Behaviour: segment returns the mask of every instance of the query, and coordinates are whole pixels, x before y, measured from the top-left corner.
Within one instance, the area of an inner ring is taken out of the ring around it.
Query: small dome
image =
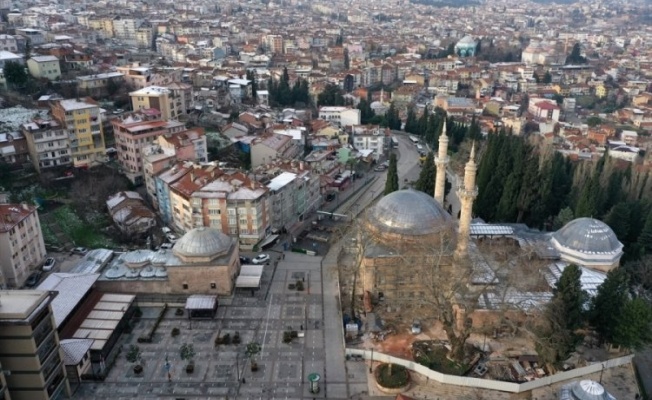
[[[185,257],[205,257],[214,258],[225,253],[231,248],[233,240],[232,238],[215,229],[200,227],[191,230],[181,237],[173,247],[173,252],[177,255]]]
[[[570,222],[558,231],[553,234],[553,237],[561,247],[587,254],[599,254],[618,253],[622,252],[623,245],[619,241],[612,229],[608,225],[601,221],[590,218],[579,218]]]
[[[452,221],[451,217],[434,198],[420,191],[410,189],[396,191],[383,197],[370,211],[368,218],[370,224],[376,227],[379,231],[384,232],[403,235],[425,235],[440,232],[451,227]]]
[[[612,398],[604,389],[604,388],[600,383],[590,380],[583,380],[576,383],[572,386],[572,390],[573,398],[579,400],[607,400]]]
[[[471,35],[466,35],[457,43],[460,44],[475,44],[476,42]]]

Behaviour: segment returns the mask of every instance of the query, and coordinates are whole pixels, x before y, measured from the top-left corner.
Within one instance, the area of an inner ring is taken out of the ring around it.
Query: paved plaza
[[[138,344],[136,340],[152,326],[161,307],[142,307],[143,317],[133,332],[123,335],[118,345],[123,349],[104,382],[83,383],[73,397],[77,399],[131,399],[135,398],[168,399],[259,399],[348,398],[367,392],[367,379],[364,366],[345,362],[340,318],[338,312],[337,283],[329,279],[322,281],[322,258],[286,252],[275,268],[274,262],[282,253],[270,252],[273,256],[271,265],[265,266],[261,288],[254,295],[248,290],[238,290],[232,298],[221,299],[216,317],[212,320],[194,320],[190,323],[186,316],[175,316],[176,306],[170,306],[158,328],[152,344]],[[135,375],[131,364],[126,361],[125,355],[130,344],[136,344],[141,348],[144,371],[139,377]],[[196,352],[194,373],[185,372],[186,363],[179,358],[179,348],[184,343],[192,343]],[[253,341],[261,343],[261,352],[256,358],[259,370],[253,373],[245,353],[246,344]],[[240,345],[214,345],[216,336],[229,333],[232,338],[237,331],[242,339]],[[307,375],[317,372],[321,377],[321,391],[317,394],[310,393]],[[283,332],[287,330],[295,330],[304,335],[287,344],[283,343]],[[287,286],[300,280],[305,283],[305,291],[290,290]],[[165,363],[166,355],[170,363],[171,382],[168,381]],[[180,328],[180,335],[172,337],[171,332],[174,327]]]

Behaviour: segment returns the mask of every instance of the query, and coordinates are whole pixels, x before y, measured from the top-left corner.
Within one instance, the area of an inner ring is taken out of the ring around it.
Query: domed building
[[[454,47],[455,54],[461,57],[470,57],[474,56],[477,48],[477,42],[472,36],[468,35],[459,40]]]
[[[570,222],[552,235],[551,242],[560,254],[562,260],[582,266],[607,272],[617,267],[623,252],[623,244],[619,242],[613,230],[604,222],[591,218],[579,218]]]
[[[112,260],[105,269],[98,280],[98,285],[103,291],[160,294],[205,294],[226,295],[231,294],[240,268],[238,247],[235,239],[213,228],[200,227],[191,230],[179,239],[171,250],[137,250],[124,253]]]
[[[364,273],[364,290],[374,297],[391,300],[392,304],[408,306],[418,294],[419,266],[432,263],[436,252],[443,249],[439,263],[451,266],[455,245],[455,221],[433,197],[420,191],[409,189],[394,192],[385,196],[367,211],[363,224],[365,237],[358,238],[364,247],[362,266]],[[406,268],[412,267],[411,273],[406,273]],[[406,285],[397,285],[398,280]]]

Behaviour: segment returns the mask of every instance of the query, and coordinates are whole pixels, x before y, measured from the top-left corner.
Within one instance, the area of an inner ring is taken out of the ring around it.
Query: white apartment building
[[[385,128],[376,125],[374,126],[364,126],[361,125],[352,127],[353,143],[355,148],[359,150],[374,150],[373,156],[376,161],[384,154],[386,140],[389,140],[385,133]]]
[[[38,268],[45,258],[46,252],[38,214],[36,207],[25,204],[0,204],[0,268],[7,286],[13,288],[21,288],[32,270]]]
[[[28,69],[31,75],[36,78],[44,78],[50,80],[58,80],[61,76],[61,72],[59,60],[56,56],[47,55],[45,56],[35,56],[30,58],[27,62]]]
[[[36,170],[40,173],[42,170],[54,167],[72,165],[73,161],[71,156],[70,143],[69,138],[63,127],[56,120],[52,119],[48,120],[37,119],[22,125],[21,130],[26,139],[30,155],[30,158]]]
[[[319,118],[333,123],[341,127],[357,125],[361,124],[360,110],[358,109],[339,106],[326,106],[319,109]]]

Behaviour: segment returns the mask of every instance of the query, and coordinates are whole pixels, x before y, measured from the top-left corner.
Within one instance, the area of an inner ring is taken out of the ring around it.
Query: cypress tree
[[[389,167],[387,172],[387,176],[384,194],[386,195],[398,190],[399,188],[399,184],[397,168],[397,162],[396,153],[391,153],[389,160]]]
[[[644,226],[638,239],[638,243],[641,249],[647,253],[652,253],[652,210],[647,215]]]
[[[582,290],[580,278],[582,273],[580,268],[576,264],[571,264],[566,267],[562,273],[553,292],[554,294],[554,300],[560,300],[562,307],[561,314],[564,325],[563,328],[573,331],[580,327],[583,321],[583,308],[587,298],[586,293]]]
[[[628,295],[629,279],[626,270],[621,268],[610,271],[604,281],[599,287],[596,296],[592,299],[589,314],[589,322],[599,335],[602,340],[613,344],[616,328],[619,323],[619,319],[628,300]]]
[[[531,224],[530,216],[534,208],[533,205],[539,194],[540,183],[539,168],[539,160],[537,155],[532,148],[529,148],[525,163],[525,168],[516,206],[518,211],[516,222],[523,222],[526,217]]]
[[[652,311],[647,301],[641,298],[637,298],[628,301],[624,307],[620,316],[620,321],[615,328],[613,343],[626,348],[635,350],[639,350],[652,341],[652,334],[650,328],[650,322],[652,319]]]
[[[436,177],[436,168],[434,162],[434,157],[433,152],[429,152],[425,160],[419,175],[419,177],[415,184],[415,189],[423,192],[429,195],[433,196]]]
[[[418,124],[415,113],[413,107],[409,107],[408,111],[407,112],[407,117],[405,125],[405,131],[412,134],[417,134]]]
[[[428,107],[425,107],[423,112],[417,123],[417,134],[421,136],[425,135],[428,126],[429,116]]]
[[[621,242],[625,243],[629,234],[630,208],[627,203],[619,203],[613,207],[605,217],[604,221],[614,232]]]

